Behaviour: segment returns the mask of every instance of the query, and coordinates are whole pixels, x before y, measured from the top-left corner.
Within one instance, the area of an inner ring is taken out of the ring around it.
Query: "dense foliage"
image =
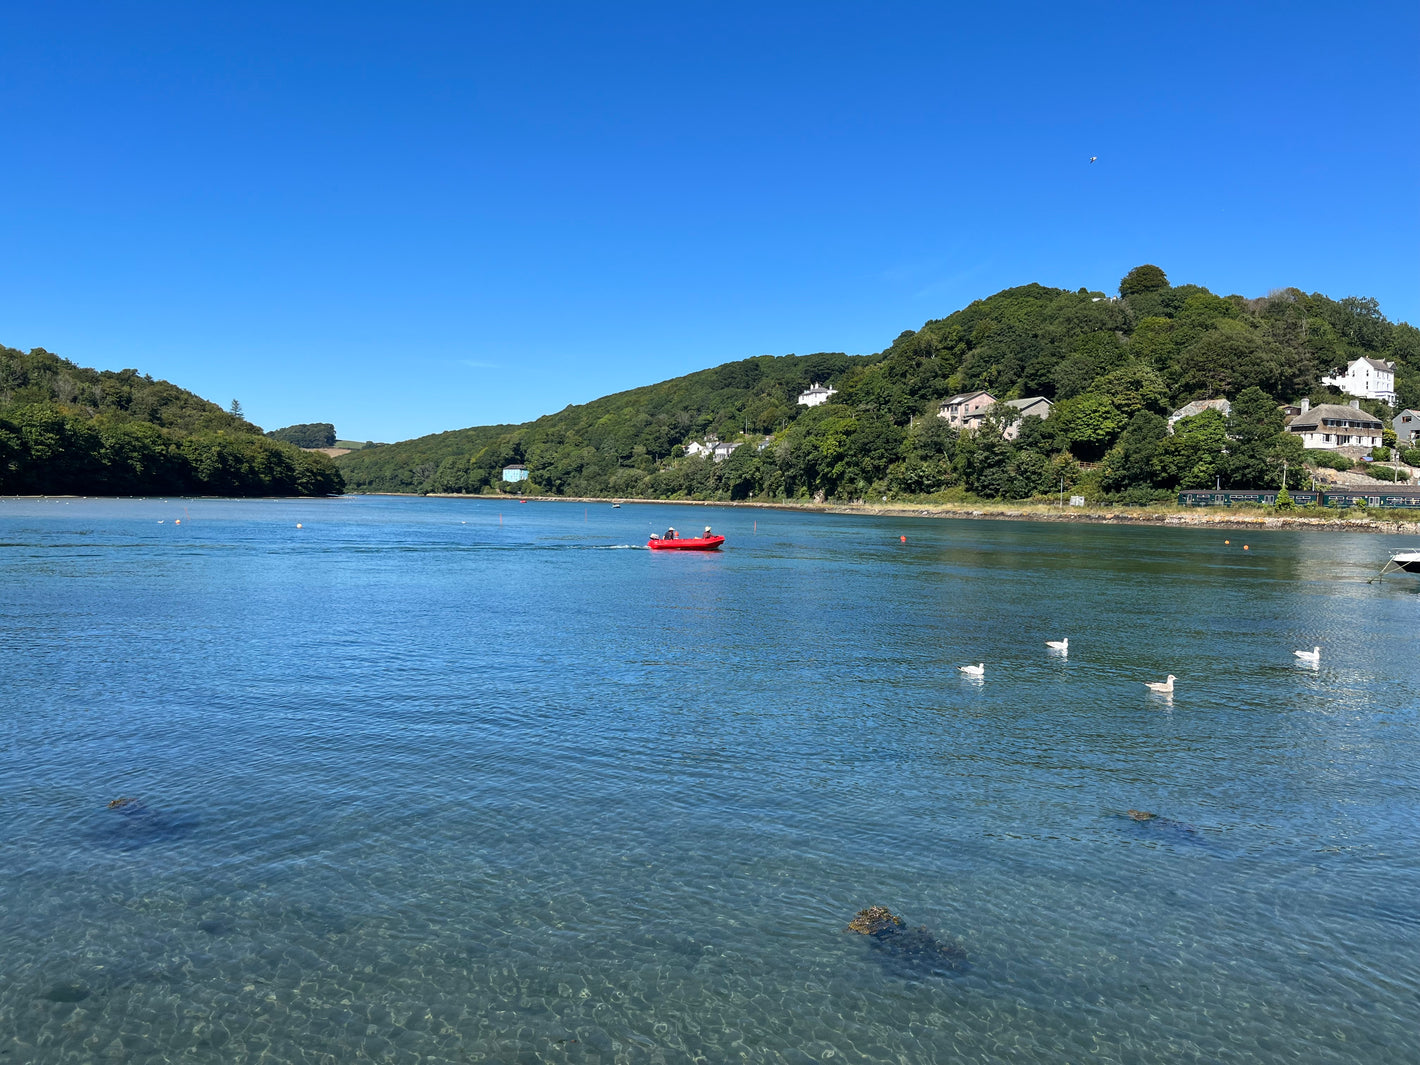
[[[114,372],[85,369],[38,348],[28,353],[0,347],[0,493],[85,494],[322,495],[344,491],[341,476],[327,456],[265,438],[258,427],[185,390],[130,369]]]
[[[1016,499],[1072,488],[1105,498],[1143,502],[1189,487],[1247,487],[1308,482],[1303,463],[1320,457],[1283,430],[1282,401],[1347,402],[1320,379],[1360,355],[1395,361],[1401,406],[1420,406],[1420,330],[1385,320],[1375,301],[1281,290],[1259,299],[1216,295],[1197,285],[1171,286],[1161,268],[1138,266],[1120,282],[1121,297],[1029,285],[1009,289],[897,337],[882,353],[863,357],[829,354],[748,359],[577,406],[524,425],[471,429],[370,449],[337,460],[355,490],[465,492],[524,491],[566,495],[720,499],[925,497],[945,493]],[[1001,400],[1040,395],[1056,404],[1049,419],[1025,418],[1014,440],[998,416],[974,433],[958,434],[936,415],[943,398],[979,388]],[[711,436],[743,442],[724,462],[684,454],[685,445]],[[1231,417],[1211,410],[1168,426],[1166,416],[1192,399],[1231,399]],[[797,404],[797,395],[815,381],[838,389],[829,403],[811,408]],[[503,484],[500,469],[511,462],[528,466],[528,482]],[[1389,420],[1388,408],[1365,400],[1361,406]]]
[[[337,435],[333,423],[303,423],[269,431],[265,434],[268,438],[286,442],[301,448],[330,448],[336,446]]]

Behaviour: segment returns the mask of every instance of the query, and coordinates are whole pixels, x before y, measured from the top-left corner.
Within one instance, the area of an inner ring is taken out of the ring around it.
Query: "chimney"
[[[1351,399],[1349,405],[1353,408],[1359,410],[1359,399]]]
[[[1303,414],[1308,412],[1310,408],[1310,398],[1303,398],[1300,402],[1300,410]]]

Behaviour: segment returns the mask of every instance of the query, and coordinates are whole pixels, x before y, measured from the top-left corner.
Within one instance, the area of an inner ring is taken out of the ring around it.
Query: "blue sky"
[[[261,426],[331,420],[343,438],[392,440],[478,424],[521,421],[593,398],[749,355],[880,350],[896,335],[1002,288],[1029,282],[1112,291],[1129,267],[1153,261],[1175,281],[1253,296],[1277,287],[1376,297],[1391,320],[1420,321],[1420,4],[979,5],[866,3],[342,4],[9,4],[0,15],[0,344],[49,349],[85,366],[141,369],[225,405],[235,397]]]

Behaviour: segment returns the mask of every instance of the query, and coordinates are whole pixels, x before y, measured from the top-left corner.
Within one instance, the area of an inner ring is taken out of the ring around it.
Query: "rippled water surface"
[[[1159,1062],[1414,1063],[1420,1048],[1420,577],[1365,582],[1409,538],[835,516],[689,507],[355,498],[324,501],[0,500],[0,1062],[133,1062]],[[730,538],[722,554],[649,553],[647,532],[710,523]],[[844,931],[856,910],[885,905],[924,933],[881,940]],[[1171,699],[1144,689],[1170,672],[1179,678]],[[1317,645],[1320,666],[1299,665],[1291,651]],[[1068,658],[1043,646],[1067,635]],[[956,670],[984,661],[981,682]]]

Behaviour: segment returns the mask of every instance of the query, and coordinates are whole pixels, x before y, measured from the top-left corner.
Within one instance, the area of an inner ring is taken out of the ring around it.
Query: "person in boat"
[[[679,538],[677,532],[674,527],[670,527],[661,539],[671,540]]]
[[[703,537],[708,539],[712,536],[711,525],[706,525],[704,530]]]

